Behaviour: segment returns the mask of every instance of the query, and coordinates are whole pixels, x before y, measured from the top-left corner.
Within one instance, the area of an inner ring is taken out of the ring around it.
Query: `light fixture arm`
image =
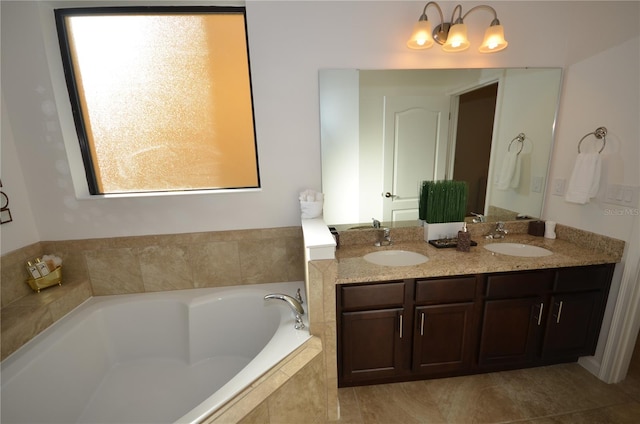
[[[436,6],[437,9],[440,17],[440,22],[442,23],[444,22],[444,18],[442,10],[438,4],[434,1],[429,1],[425,6],[422,13],[421,18],[420,16],[419,21],[423,21],[428,20],[428,18],[426,14],[427,8],[431,5]]]
[[[490,26],[500,25],[500,22],[498,18],[496,10],[492,7],[487,5],[479,5],[472,8],[467,12],[466,12],[462,18],[464,20],[469,14],[478,9],[486,9],[490,10],[493,14],[493,19],[490,24]]]
[[[462,15],[462,7],[459,3],[458,5],[456,5],[452,13],[452,15],[450,23],[451,24],[463,23],[464,18],[468,13],[464,15],[464,17]],[[455,19],[455,16],[457,10],[458,12],[458,19]]]

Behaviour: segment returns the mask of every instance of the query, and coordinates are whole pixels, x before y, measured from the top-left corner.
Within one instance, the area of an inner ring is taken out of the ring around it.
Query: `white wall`
[[[284,1],[278,2],[256,1],[247,3],[248,25],[262,190],[254,193],[89,200],[75,199],[61,130],[73,129],[61,75],[50,72],[44,45],[55,45],[55,33],[43,32],[37,5],[30,2],[2,2],[2,88],[9,120],[16,142],[17,154],[12,158],[33,171],[23,173],[39,239],[48,240],[300,225],[297,193],[306,188],[319,189],[321,182],[318,74],[320,68],[416,68],[549,66],[566,68],[565,83],[558,124],[558,134],[552,171],[554,176],[567,171],[574,158],[569,153],[583,134],[602,124],[609,128],[612,141],[618,136],[625,147],[625,169],[637,168],[638,91],[620,89],[625,85],[637,83],[638,43],[638,2],[494,2],[510,43],[508,49],[495,55],[481,55],[473,49],[456,55],[443,53],[436,48],[426,51],[409,51],[404,45],[412,26],[422,12],[423,2],[376,1]],[[590,206],[578,207],[547,196],[546,217],[626,240],[631,219],[608,220]],[[488,17],[482,11],[467,18],[472,43],[477,46]],[[1,248],[5,252],[32,242],[33,237],[26,235]],[[599,28],[607,28],[606,36],[595,38],[588,22],[595,22]],[[625,184],[639,184],[631,172],[624,176]],[[52,115],[43,107],[57,102],[58,111]],[[29,215],[15,213],[14,220],[30,220]],[[450,5],[444,2],[445,14],[451,14]]]

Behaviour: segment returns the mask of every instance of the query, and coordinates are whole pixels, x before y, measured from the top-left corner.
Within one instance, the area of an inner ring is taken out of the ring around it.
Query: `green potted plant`
[[[456,236],[458,231],[462,228],[466,211],[468,191],[467,183],[463,181],[445,180],[438,181],[423,181],[420,188],[419,203],[419,218],[424,224],[424,233],[425,241],[443,238],[451,238]]]

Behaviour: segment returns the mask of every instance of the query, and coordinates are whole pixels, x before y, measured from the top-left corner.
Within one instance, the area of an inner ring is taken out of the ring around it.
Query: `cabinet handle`
[[[401,313],[399,316],[399,336],[401,340],[403,337],[403,316]]]
[[[556,319],[556,323],[559,324],[560,322],[562,309],[563,307],[563,301],[560,301],[559,303],[557,316]]]
[[[539,326],[541,325],[542,315],[543,311],[544,303],[540,303],[540,307],[538,316],[537,321],[537,325]]]
[[[420,335],[423,336],[424,334],[424,326],[425,314],[423,313],[421,313],[421,318]]]

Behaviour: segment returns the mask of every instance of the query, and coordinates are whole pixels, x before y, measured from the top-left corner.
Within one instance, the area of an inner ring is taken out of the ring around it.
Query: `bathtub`
[[[295,330],[293,313],[286,303],[278,300],[263,300],[264,295],[276,292],[294,295],[299,287],[304,294],[304,282],[294,282],[124,295],[92,297],[3,361],[1,365],[1,423],[196,423],[210,415],[311,337],[307,329]]]

